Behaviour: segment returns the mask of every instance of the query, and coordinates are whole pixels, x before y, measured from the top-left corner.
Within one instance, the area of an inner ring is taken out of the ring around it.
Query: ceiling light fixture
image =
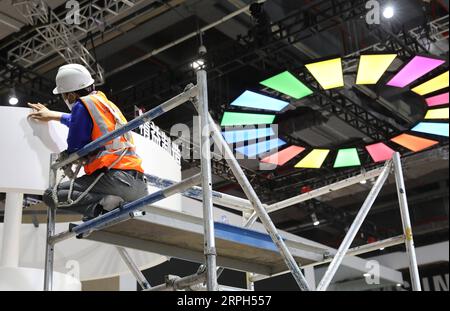
[[[19,101],[18,99],[14,88],[13,87],[10,91],[9,96],[9,100],[8,100],[10,105],[17,105]]]
[[[357,77],[356,80],[356,84],[362,85],[369,84],[376,84],[389,67],[394,60],[398,54],[376,54],[374,55],[361,55],[358,67]]]
[[[383,11],[383,16],[387,19],[389,19],[393,17],[395,13],[395,11],[393,7],[394,6],[389,5],[385,7]]]
[[[366,173],[366,171],[364,167],[362,167],[361,170],[360,174],[363,175],[367,174]],[[360,182],[360,184],[364,185],[365,183],[366,185],[367,181],[366,179],[362,179]]]
[[[260,138],[267,137],[275,135],[273,129],[269,127],[269,128],[246,129],[240,130],[230,130],[226,129],[226,130],[222,132],[222,134],[227,142],[228,144],[239,142],[257,139]]]
[[[289,161],[300,153],[306,149],[304,147],[296,146],[291,146],[281,151],[262,159],[261,162],[274,164],[277,165],[283,165]]]
[[[449,109],[448,107],[446,108],[442,108],[432,109],[428,110],[425,116],[425,119],[449,119]]]
[[[289,102],[281,100],[247,90],[243,93],[229,105],[234,106],[243,107],[267,110],[276,111],[282,111],[285,107],[289,105]]]
[[[449,87],[449,72],[447,71],[424,83],[412,89],[412,91],[420,95],[424,95]]]
[[[412,151],[417,152],[426,149],[439,143],[438,141],[427,139],[420,137],[412,135],[406,134],[405,133],[391,139],[391,142],[392,141]]]
[[[241,112],[225,112],[222,117],[221,126],[226,126],[249,125],[272,124],[275,118],[275,115],[265,114],[239,113]]]
[[[412,58],[409,62],[402,67],[402,69],[386,84],[389,86],[402,88],[410,84],[426,74],[430,72],[441,65],[446,62],[444,60],[422,56],[417,55]]]
[[[292,74],[288,70],[259,83],[265,86],[280,92],[296,99],[300,99],[313,93],[314,92],[310,89]]]
[[[418,132],[435,135],[449,137],[449,124],[447,123],[422,122],[421,122],[411,129],[413,131]]]
[[[250,158],[254,157],[257,155],[267,152],[271,150],[276,149],[286,144],[286,142],[278,138],[277,138],[269,140],[265,141],[264,141],[249,145],[236,148],[234,149],[240,153],[245,155]]]
[[[383,162],[387,160],[390,160],[395,151],[385,144],[381,142],[380,143],[376,143],[371,145],[368,145],[365,147],[368,152],[372,158],[374,162]]]
[[[308,64],[304,65],[314,77],[323,89],[327,90],[344,86],[344,82],[341,57],[327,60]]]
[[[327,157],[330,151],[329,149],[314,149],[299,162],[294,166],[297,168],[320,168]]]
[[[195,70],[201,69],[205,64],[204,60],[202,59],[198,59],[196,60],[191,63],[191,67]]]
[[[334,168],[348,167],[355,166],[360,166],[361,164],[359,157],[358,152],[356,148],[349,148],[345,149],[341,149],[339,150],[334,164]]]
[[[449,92],[441,94],[440,94],[426,99],[426,102],[429,107],[441,105],[450,103],[449,102]]]
[[[320,222],[317,217],[316,213],[315,212],[311,214],[311,216],[313,223],[314,226],[318,226],[320,223]]]

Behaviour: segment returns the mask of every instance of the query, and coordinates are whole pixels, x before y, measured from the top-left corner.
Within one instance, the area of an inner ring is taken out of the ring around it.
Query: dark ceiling
[[[326,1],[268,0],[265,4],[251,12],[247,11],[222,24],[203,33],[202,40],[208,51],[206,58],[207,63],[210,110],[215,120],[220,120],[223,112],[230,109],[228,104],[246,89],[263,91],[258,82],[284,70],[289,70],[301,76],[315,92],[313,96],[291,103],[290,111],[277,116],[279,135],[289,142],[313,147],[360,146],[374,141],[385,140],[409,128],[423,116],[424,106],[421,99],[410,92],[385,90],[381,87],[394,73],[388,72],[378,84],[370,87],[351,85],[348,81],[355,75],[356,67],[349,65],[345,73],[346,87],[333,92],[321,90],[303,68],[307,62],[339,55],[350,64],[358,57],[357,51],[374,52],[384,51],[398,53],[397,69],[415,54],[434,55],[447,61],[444,66],[448,71],[448,24],[443,42],[434,39],[430,23],[449,14],[445,1],[395,0],[396,14],[392,20],[369,26],[365,21],[366,1]],[[195,82],[195,73],[189,65],[198,58],[199,35],[129,67],[130,62],[221,18],[251,2],[239,0],[173,0],[169,1],[146,1],[131,14],[127,14],[111,23],[106,22],[83,37],[82,42],[105,70],[107,80],[99,87],[119,106],[129,119],[133,118],[134,105],[147,110],[180,93],[188,83]],[[48,104],[51,109],[66,109],[62,101],[50,95],[56,70],[64,61],[54,53],[30,66],[8,61],[8,51],[20,42],[34,35],[36,30],[30,26],[23,25],[19,30],[3,37],[0,43],[0,57],[2,65],[0,79],[0,104],[4,104],[10,88],[15,85],[23,107],[27,101],[40,101]],[[280,228],[333,245],[341,238],[368,189],[361,187],[352,193],[338,197],[295,206],[274,214],[274,220]],[[274,202],[299,194],[302,186],[317,188],[359,173],[360,169],[331,170],[329,165],[320,170],[294,169],[295,159],[273,171],[259,171],[257,160],[240,161],[263,202]],[[428,178],[406,173],[407,183],[411,183],[414,198],[413,208],[417,213],[417,223],[436,220],[446,222],[441,230],[448,231],[448,202],[437,204],[430,215],[424,212],[423,199],[427,192],[440,191],[440,195],[448,200],[448,174],[441,174],[448,171],[448,139],[439,139],[441,153],[432,160],[440,163]],[[362,232],[363,241],[369,235],[381,238],[399,230],[398,221],[396,226],[389,222],[396,213],[392,195],[383,193],[380,211],[374,214]],[[168,132],[174,123],[185,123],[191,126],[194,112],[192,105],[184,105],[155,120],[158,125]],[[215,189],[237,195],[243,195],[221,160],[214,163]],[[183,166],[186,175],[198,170],[198,160],[185,160]],[[312,228],[310,216],[314,211],[324,220],[318,228]],[[367,155],[361,153],[363,165],[367,169],[374,167]],[[64,14],[64,4],[53,8],[60,15]],[[415,157],[397,146],[395,147],[406,157]],[[413,29],[421,34],[418,39],[411,34]],[[101,6],[102,1],[91,1]],[[79,1],[82,6],[89,1]]]

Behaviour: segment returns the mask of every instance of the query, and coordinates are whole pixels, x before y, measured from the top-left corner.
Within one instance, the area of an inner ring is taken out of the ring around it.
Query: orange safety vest
[[[85,173],[89,175],[95,171],[100,169],[110,167],[125,151],[125,155],[110,169],[135,170],[140,172],[144,172],[141,166],[142,160],[136,153],[133,139],[131,133],[127,133],[109,142],[94,155],[88,157],[88,162],[84,167]],[[91,137],[93,141],[106,134],[119,128],[127,123],[127,121],[119,109],[115,104],[108,100],[103,92],[97,91],[87,96],[81,97],[81,101],[88,111],[91,117],[93,123],[93,127]]]

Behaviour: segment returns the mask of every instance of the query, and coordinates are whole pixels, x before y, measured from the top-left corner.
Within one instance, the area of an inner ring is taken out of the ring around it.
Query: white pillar
[[[23,193],[8,192],[6,195],[4,219],[3,232],[3,238],[0,262],[0,267],[18,267],[19,261],[20,239],[20,231],[22,220],[23,197]]]

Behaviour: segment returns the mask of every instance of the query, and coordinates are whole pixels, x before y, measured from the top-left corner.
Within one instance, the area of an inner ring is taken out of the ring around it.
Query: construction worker
[[[94,218],[108,210],[118,207],[121,203],[133,201],[148,194],[146,181],[141,165],[142,161],[136,153],[131,134],[128,133],[109,142],[103,147],[92,153],[85,159],[84,170],[86,174],[74,180],[73,190],[68,201],[70,182],[62,182],[57,189],[58,202],[73,202],[81,195],[81,199],[74,204],[68,204],[67,209],[83,214],[83,222]],[[27,103],[33,109],[28,118],[46,122],[52,120],[59,121],[69,127],[66,154],[75,152],[94,140],[126,124],[126,120],[118,107],[108,100],[104,93],[95,90],[94,81],[90,73],[84,66],[77,64],[68,64],[60,67],[56,77],[56,87],[52,93],[60,95],[72,113],[67,114],[49,110],[42,104]],[[56,207],[52,195],[53,191],[49,188],[44,193],[43,200],[49,207]],[[86,190],[94,183],[93,187],[85,194]]]

